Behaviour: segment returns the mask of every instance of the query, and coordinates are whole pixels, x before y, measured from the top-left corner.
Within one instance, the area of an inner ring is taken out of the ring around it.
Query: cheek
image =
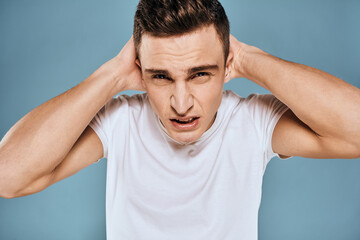
[[[153,88],[149,87],[151,88],[147,88],[147,92],[150,103],[153,109],[158,116],[161,117],[166,114],[168,108],[169,102],[169,101],[167,97],[166,91],[162,90],[159,88]]]
[[[223,83],[220,81],[213,81],[213,82],[194,88],[193,92],[195,97],[206,111],[212,111],[213,109],[217,109],[221,101],[223,89]]]

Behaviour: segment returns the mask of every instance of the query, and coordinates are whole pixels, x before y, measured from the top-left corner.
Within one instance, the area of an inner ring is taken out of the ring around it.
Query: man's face
[[[222,46],[215,29],[212,25],[183,35],[163,38],[155,37],[146,34],[142,38],[140,49],[140,58],[144,87],[148,94],[149,100],[153,109],[172,138],[178,141],[186,143],[192,142],[200,138],[205,131],[210,128],[214,121],[217,110],[221,102],[223,87],[225,80],[226,69],[224,65],[224,54]]]

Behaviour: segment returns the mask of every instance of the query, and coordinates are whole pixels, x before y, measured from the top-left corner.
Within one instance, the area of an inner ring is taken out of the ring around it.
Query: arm
[[[135,63],[135,50],[131,39],[116,57],[105,63],[85,80],[78,85],[64,93],[48,101],[31,111],[21,119],[9,130],[0,143],[0,196],[9,198],[27,195],[40,191],[52,184],[66,177],[71,175],[94,162],[103,156],[102,144],[92,129],[87,127],[89,123],[102,106],[118,92],[129,89],[142,90],[140,72]]]
[[[291,109],[281,117],[274,131],[272,139],[272,145],[274,152],[284,156],[300,156],[312,158],[355,158],[360,157],[360,90],[344,81],[330,74],[308,66],[290,62],[274,57],[255,47],[241,43],[231,36],[231,48],[232,56],[231,77],[245,77],[267,89]]]

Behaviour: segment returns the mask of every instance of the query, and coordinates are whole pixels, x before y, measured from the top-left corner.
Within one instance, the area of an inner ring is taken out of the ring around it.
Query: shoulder
[[[147,93],[143,93],[141,94],[135,94],[130,96],[125,94],[119,95],[113,98],[106,103],[104,107],[107,110],[114,111],[118,110],[122,108],[136,108],[141,107],[146,104],[147,98]]]
[[[268,126],[275,125],[278,120],[284,112],[285,113],[289,108],[272,94],[263,94],[253,93],[244,98],[230,91],[224,92],[224,97],[225,101],[234,102],[235,106],[232,111],[232,117],[237,120],[242,119],[252,124],[258,128],[263,128],[266,130]],[[227,106],[231,106],[228,103]],[[228,109],[232,107],[226,107]]]
[[[254,113],[257,112],[275,112],[283,109],[287,106],[283,103],[277,98],[272,94],[263,94],[253,93],[244,98],[243,97],[241,102],[243,107],[247,108],[249,111]]]
[[[223,98],[224,102],[230,103],[234,103],[243,108],[262,108],[277,107],[274,105],[283,104],[280,100],[277,99],[274,95],[270,94],[263,94],[253,93],[249,95],[246,97],[239,96],[239,95],[230,90],[226,90],[223,94]]]
[[[223,98],[228,100],[231,101],[243,101],[247,102],[256,101],[268,101],[275,98],[276,100],[276,98],[274,95],[270,94],[266,94],[252,93],[246,97],[243,97],[234,92],[230,90],[225,90],[223,93]]]
[[[147,95],[148,94],[145,93],[141,94],[135,94],[130,96],[125,94],[119,95],[111,99],[100,109],[95,117],[97,117],[103,119],[103,120],[108,119],[112,119],[125,118],[123,117],[132,113],[139,112],[145,107],[143,106],[147,106],[146,102],[148,101],[147,99]]]
[[[263,94],[253,93],[244,98],[244,104],[246,104],[250,106],[254,105],[258,105],[259,107],[263,106],[270,105],[276,102],[280,102],[274,95],[270,94]]]
[[[143,93],[141,94],[136,94],[130,95],[124,94],[118,95],[113,98],[107,103],[108,105],[115,104],[125,104],[123,103],[132,104],[142,104],[147,98],[147,93]]]

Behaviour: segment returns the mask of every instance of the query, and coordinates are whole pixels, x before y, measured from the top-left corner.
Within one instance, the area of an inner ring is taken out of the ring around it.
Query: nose
[[[193,97],[189,90],[187,85],[186,82],[180,82],[180,81],[175,84],[172,96],[171,97],[170,102],[171,106],[177,114],[182,116],[187,114],[186,113],[192,108],[194,102]]]

